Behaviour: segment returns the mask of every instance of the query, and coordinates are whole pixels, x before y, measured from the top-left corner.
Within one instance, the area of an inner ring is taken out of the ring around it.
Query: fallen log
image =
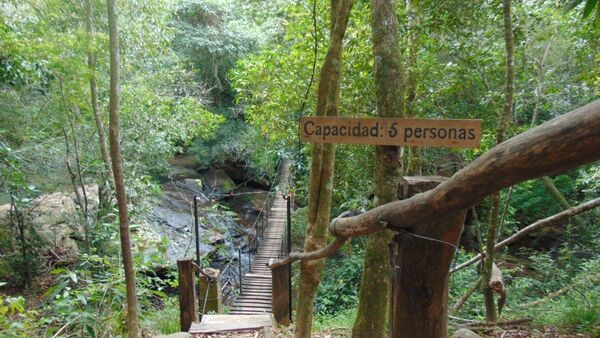
[[[556,291],[549,294],[545,297],[541,299],[527,303],[523,303],[518,307],[525,308],[536,306],[551,300],[570,291],[588,283],[593,284],[597,284],[598,281],[600,281],[600,275],[592,273],[581,279],[573,282],[573,283],[566,286]]]

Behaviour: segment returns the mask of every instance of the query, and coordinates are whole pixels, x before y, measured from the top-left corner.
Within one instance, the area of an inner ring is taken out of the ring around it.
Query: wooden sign
[[[481,126],[481,120],[421,119],[375,118],[318,117],[302,117],[300,121],[300,132],[301,140],[305,142],[320,143],[367,144],[378,145],[398,145],[441,147],[475,148],[480,146]]]

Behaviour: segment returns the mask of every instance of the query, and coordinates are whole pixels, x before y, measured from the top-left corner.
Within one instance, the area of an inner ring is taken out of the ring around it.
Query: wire
[[[455,249],[455,251],[458,251],[459,249],[457,246],[451,243],[441,240],[434,238],[424,236],[415,234],[411,232],[401,229],[399,229],[395,231],[397,231],[404,234],[410,235],[410,236],[418,238],[435,242],[443,244],[451,247]]]

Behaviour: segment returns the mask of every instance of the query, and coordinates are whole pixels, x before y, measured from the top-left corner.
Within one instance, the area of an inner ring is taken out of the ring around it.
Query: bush
[[[31,336],[28,332],[35,323],[34,317],[37,314],[33,311],[27,311],[25,308],[25,299],[22,297],[11,297],[0,294],[0,337],[27,337]],[[0,282],[0,287],[1,287],[7,284],[3,282]]]
[[[356,306],[360,287],[360,283],[363,267],[364,253],[356,246],[354,254],[340,258],[334,259],[328,259],[326,265],[319,288],[317,295],[316,308],[317,312],[325,314],[336,314],[342,311]]]

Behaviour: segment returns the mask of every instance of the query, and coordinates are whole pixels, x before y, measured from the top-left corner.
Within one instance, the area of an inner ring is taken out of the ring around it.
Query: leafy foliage
[[[336,259],[328,260],[317,295],[316,308],[317,312],[328,314],[334,314],[346,309],[353,307],[357,303],[358,297],[358,286],[362,272],[363,254],[359,251],[349,256]]]

